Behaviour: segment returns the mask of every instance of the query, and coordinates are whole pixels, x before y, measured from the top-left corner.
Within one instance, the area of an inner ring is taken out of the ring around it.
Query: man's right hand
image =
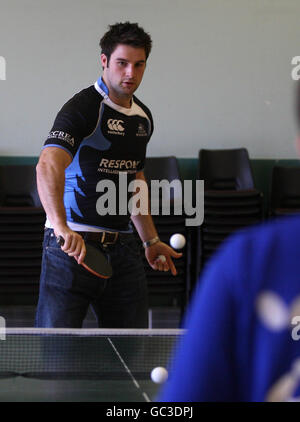
[[[63,227],[54,227],[54,233],[56,237],[62,236],[64,240],[64,245],[60,248],[71,257],[76,257],[78,264],[81,264],[84,260],[86,252],[85,242],[81,235],[73,231],[67,226]]]

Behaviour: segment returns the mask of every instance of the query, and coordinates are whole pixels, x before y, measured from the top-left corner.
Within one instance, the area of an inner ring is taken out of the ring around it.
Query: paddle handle
[[[58,236],[56,239],[57,243],[59,246],[63,246],[65,242],[63,237],[62,236]]]

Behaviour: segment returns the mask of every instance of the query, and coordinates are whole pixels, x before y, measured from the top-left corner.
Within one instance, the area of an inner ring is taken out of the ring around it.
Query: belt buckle
[[[103,232],[102,234],[101,241],[100,241],[104,246],[107,245],[115,244],[117,240],[118,236],[119,233],[117,232]],[[107,236],[107,234],[112,235],[114,235],[114,239],[111,241],[105,240],[105,239]]]

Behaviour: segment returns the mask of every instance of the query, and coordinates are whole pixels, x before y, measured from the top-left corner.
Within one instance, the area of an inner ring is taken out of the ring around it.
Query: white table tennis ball
[[[163,263],[167,262],[166,261],[166,257],[163,255],[159,255],[157,259],[161,261]]]
[[[186,242],[186,241],[185,237],[181,234],[177,234],[179,233],[172,235],[170,239],[170,245],[175,249],[181,249],[185,246]]]
[[[164,383],[167,380],[168,376],[168,371],[163,367],[157,367],[153,369],[151,373],[151,377],[152,381],[158,384]]]

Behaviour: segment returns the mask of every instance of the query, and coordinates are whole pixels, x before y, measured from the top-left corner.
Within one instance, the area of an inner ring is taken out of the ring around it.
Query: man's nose
[[[126,76],[132,78],[134,75],[135,70],[134,65],[128,64],[126,68]]]

